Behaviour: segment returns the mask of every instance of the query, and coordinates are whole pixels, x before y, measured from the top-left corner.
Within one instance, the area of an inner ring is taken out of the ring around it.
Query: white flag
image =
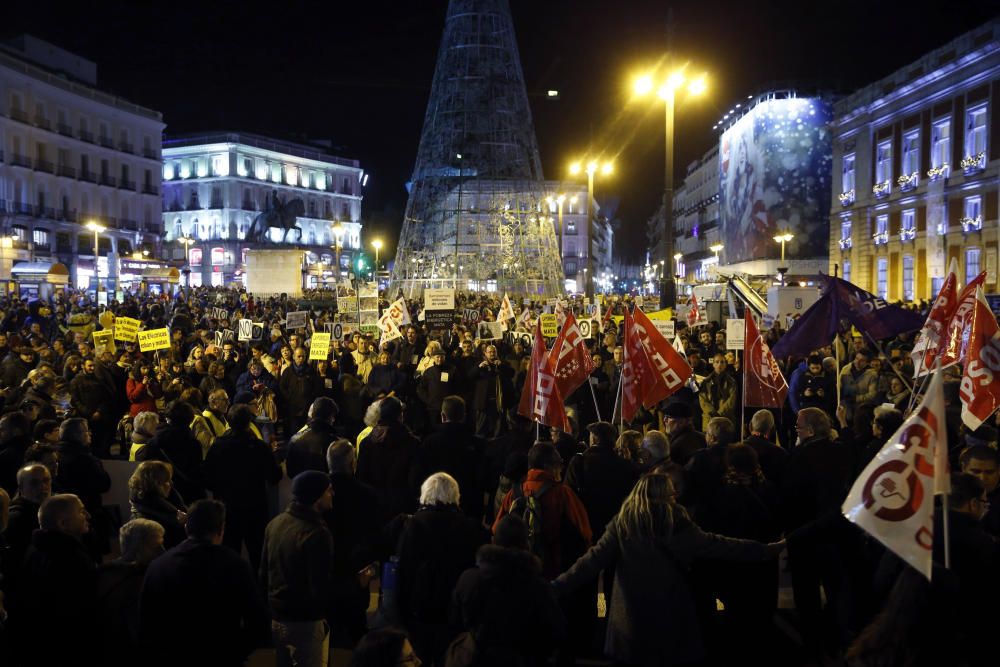
[[[923,401],[858,477],[842,506],[844,516],[870,534],[930,580],[932,568],[934,493],[948,491],[947,441],[941,372],[935,372]]]
[[[501,324],[502,331],[506,331],[508,328],[507,322],[511,319],[515,319],[516,315],[510,302],[507,294],[505,292],[503,299],[501,308],[498,315],[497,319]]]
[[[397,327],[402,326],[409,325],[411,321],[407,306],[404,299],[400,298],[389,306],[386,312],[390,313],[390,316]]]
[[[683,342],[679,336],[675,336],[673,342],[673,347],[686,361],[687,357]]]

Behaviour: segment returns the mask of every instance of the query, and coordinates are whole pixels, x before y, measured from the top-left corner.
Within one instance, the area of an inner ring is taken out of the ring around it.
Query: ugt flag
[[[547,426],[560,428],[565,432],[570,432],[570,425],[564,406],[563,399],[559,392],[550,358],[547,352],[539,321],[536,325],[532,350],[531,364],[524,385],[518,411],[520,415]]]
[[[914,377],[918,377],[932,369],[944,334],[945,326],[951,318],[957,306],[957,260],[952,257],[949,268],[949,272],[934,302],[923,327],[916,337],[911,355],[914,365]]]
[[[940,342],[938,348],[938,358],[942,368],[952,365],[966,358],[966,354],[969,342],[972,318],[976,309],[977,289],[985,282],[986,274],[985,270],[967,285],[958,295],[955,307],[944,328],[943,338]]]
[[[930,580],[932,571],[934,493],[946,493],[948,489],[947,442],[941,372],[933,374],[926,396],[917,409],[902,425],[856,480],[842,506],[844,516],[877,539]]]
[[[962,404],[961,418],[969,429],[975,430],[1000,407],[1000,330],[995,317],[984,298],[982,287],[977,287],[973,312],[971,318],[971,333],[969,337],[966,362],[960,386],[960,397]]]
[[[788,392],[788,386],[769,348],[760,334],[749,308],[745,312],[744,371],[744,404],[748,406],[781,408],[784,403]]]

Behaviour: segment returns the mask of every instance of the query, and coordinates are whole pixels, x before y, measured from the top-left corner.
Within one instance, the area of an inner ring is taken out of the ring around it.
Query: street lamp
[[[566,194],[560,194],[555,197],[548,197],[547,201],[550,207],[557,204],[559,233],[559,246],[560,262],[561,264],[563,259],[564,237],[563,210],[563,205],[566,200]]]
[[[98,262],[99,256],[99,234],[105,231],[106,227],[94,221],[90,221],[84,226],[94,232],[94,244],[93,248],[94,252],[94,272],[95,294],[95,298],[100,288],[99,277],[99,266]]]
[[[342,240],[344,233],[344,229],[341,223],[339,222],[333,226],[333,231],[336,243],[335,242],[336,262],[336,270],[335,274],[339,280],[341,273],[340,255]]]
[[[674,106],[676,93],[687,82],[687,95],[696,96],[703,94],[707,88],[707,80],[705,74],[690,80],[686,79],[683,67],[669,73],[664,81],[657,87],[653,74],[646,74],[638,78],[633,85],[636,96],[645,96],[657,89],[657,96],[665,102],[665,158],[663,210],[664,214],[664,226],[662,244],[662,256],[666,258],[673,255],[673,225],[672,221],[674,150]],[[660,308],[672,307],[676,301],[676,283],[668,274],[661,277]]]
[[[578,161],[571,164],[569,170],[571,175],[577,175],[582,171],[586,171],[588,183],[586,206],[587,248],[587,266],[584,270],[586,279],[586,273],[593,273],[594,235],[592,204],[594,197],[594,177],[598,170],[605,176],[610,175],[613,171],[613,163],[609,162],[602,163],[591,158],[585,165]],[[585,293],[588,298],[593,298],[593,290],[591,284],[586,280]]]
[[[190,267],[190,262],[189,249],[191,245],[195,243],[195,239],[186,235],[176,239],[184,245],[185,249],[184,253],[185,261],[188,265]],[[188,297],[190,293],[190,268],[185,271],[187,278]]]
[[[380,239],[376,239],[372,241],[372,245],[375,250],[375,265],[374,269],[376,274],[376,276],[379,269],[379,252],[383,245],[382,241]]]
[[[785,275],[789,267],[784,266],[785,260],[785,245],[793,239],[794,235],[787,231],[773,237],[775,242],[781,243],[781,261],[778,270],[781,277],[781,286],[785,287]]]

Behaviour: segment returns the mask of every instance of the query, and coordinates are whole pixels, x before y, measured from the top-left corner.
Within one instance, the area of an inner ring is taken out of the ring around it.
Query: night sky
[[[447,6],[445,0],[370,0],[363,2],[149,2],[141,1],[54,3],[13,0],[6,5],[0,31],[6,36],[29,32],[98,63],[99,87],[163,112],[167,134],[217,130],[251,131],[294,140],[331,139],[338,155],[357,158],[371,175],[362,216],[371,233],[395,241],[406,200],[404,185],[412,170]],[[806,1],[730,2],[699,0],[674,4],[674,54],[709,75],[709,94],[697,101],[679,102],[676,117],[676,174],[680,183],[686,166],[718,140],[711,127],[737,101],[772,88],[847,93],[888,74],[998,13],[996,0],[964,0],[960,2]],[[621,223],[614,251],[628,262],[643,260],[645,223],[660,202],[663,177],[663,110],[628,101],[631,76],[662,58],[666,49],[667,2],[636,0],[510,0],[546,178],[565,178],[568,161],[589,151],[616,157],[616,175],[597,184],[597,196]],[[549,102],[544,90],[559,89],[560,101]]]

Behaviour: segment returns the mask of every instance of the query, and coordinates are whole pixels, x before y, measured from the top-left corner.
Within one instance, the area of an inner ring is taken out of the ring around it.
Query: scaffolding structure
[[[507,0],[450,0],[413,175],[409,187],[409,195],[389,290],[417,297],[424,288],[451,287],[461,290],[509,292],[513,294],[552,296],[563,293],[564,278],[550,207],[546,202],[541,165],[509,7]]]

